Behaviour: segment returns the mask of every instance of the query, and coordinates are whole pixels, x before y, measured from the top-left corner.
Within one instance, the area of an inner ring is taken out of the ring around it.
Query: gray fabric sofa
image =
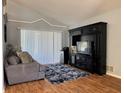
[[[6,48],[6,55],[4,64],[5,74],[7,78],[8,84],[10,85],[14,84],[21,83],[34,80],[44,79],[45,75],[44,70],[45,70],[45,66],[40,64],[32,58],[30,54],[28,52],[24,51],[18,52],[18,55],[17,53],[17,49],[16,49],[10,44],[8,44]]]
[[[5,63],[5,70],[8,81],[9,86],[10,85],[24,82],[35,80],[44,79],[45,76],[44,71],[45,67],[42,65],[41,65],[35,61],[31,63],[24,63],[26,64],[22,63],[24,64],[9,65],[7,61]]]

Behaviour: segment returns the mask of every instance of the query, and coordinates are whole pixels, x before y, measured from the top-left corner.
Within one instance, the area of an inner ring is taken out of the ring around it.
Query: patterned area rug
[[[55,65],[50,65],[46,68],[45,73],[46,80],[47,78],[48,80],[49,81],[53,84],[57,84],[61,83],[65,81],[77,79],[77,78],[87,76],[89,75],[89,73],[85,71],[78,70],[69,66],[60,64],[53,64]]]

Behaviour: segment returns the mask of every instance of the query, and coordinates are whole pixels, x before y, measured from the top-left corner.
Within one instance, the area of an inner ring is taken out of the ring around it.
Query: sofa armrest
[[[9,85],[19,83],[33,80],[37,80],[39,76],[39,72],[38,74],[39,70],[39,64],[35,62],[33,62],[31,63],[20,64],[14,65],[9,65],[6,67],[5,68],[6,73]]]

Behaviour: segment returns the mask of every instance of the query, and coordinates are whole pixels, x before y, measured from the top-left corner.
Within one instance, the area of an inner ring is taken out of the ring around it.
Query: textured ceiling
[[[7,2],[7,6],[8,18],[10,19],[26,21],[31,21],[36,20],[42,17],[43,18],[49,21],[50,23],[55,24],[71,26],[75,24],[80,23],[80,22],[96,15],[98,15],[106,12],[120,7],[121,6],[120,2],[122,2],[119,0],[8,0]]]

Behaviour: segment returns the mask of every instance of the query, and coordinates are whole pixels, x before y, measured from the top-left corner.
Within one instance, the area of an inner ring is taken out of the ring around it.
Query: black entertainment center
[[[107,23],[103,22],[100,22],[93,24],[77,28],[69,30],[70,36],[69,35],[70,41],[70,46],[69,48],[70,52],[69,50],[70,55],[69,60],[69,64],[77,67],[80,68],[87,70],[93,73],[96,73],[101,75],[106,74],[106,44],[107,36],[106,38]],[[76,49],[76,53],[75,51]]]

